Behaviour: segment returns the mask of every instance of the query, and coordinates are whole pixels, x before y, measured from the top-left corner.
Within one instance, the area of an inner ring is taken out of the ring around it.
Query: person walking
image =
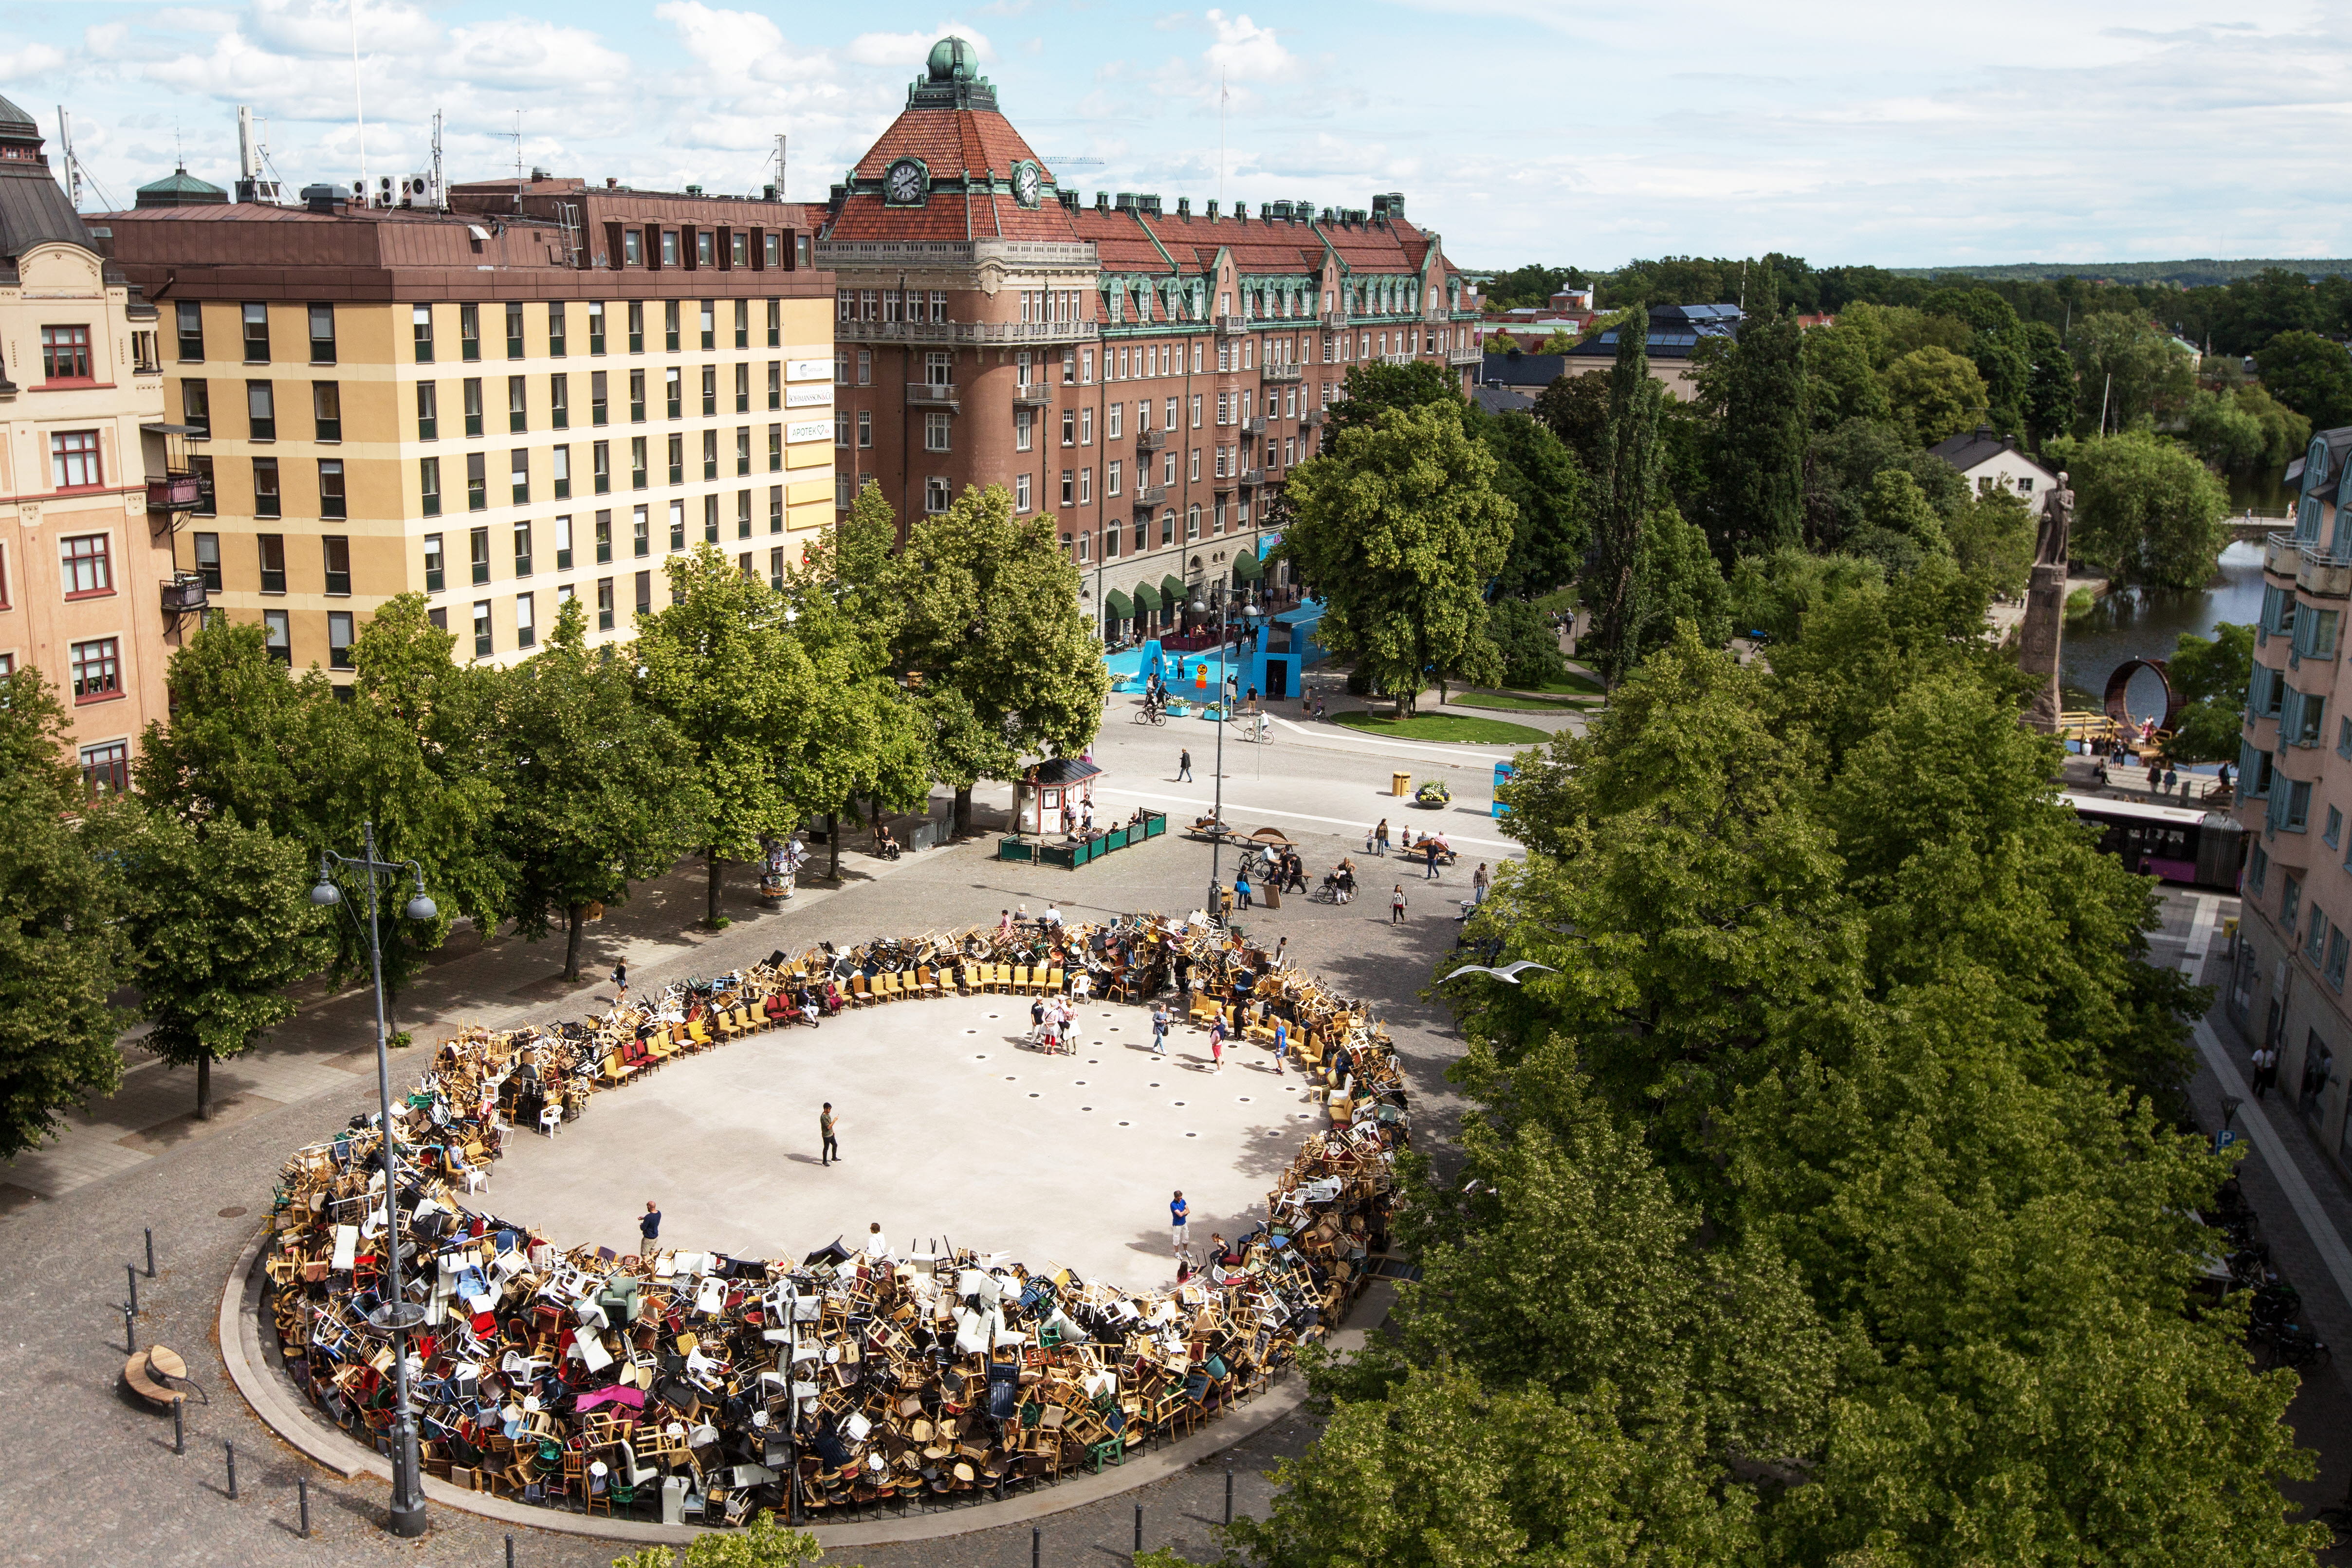
[[[835,1136],[837,1124],[831,1102],[824,1102],[820,1117],[820,1126],[822,1143],[822,1154],[821,1164],[827,1166],[840,1157]]]
[[[1246,871],[1237,871],[1234,886],[1234,892],[1241,909],[1246,910],[1253,907],[1252,898],[1253,890]]]
[[[1374,847],[1376,854],[1384,857],[1388,854],[1391,841],[1391,831],[1387,818],[1381,818],[1376,827],[1374,833]]]
[[[658,1236],[662,1216],[656,1201],[648,1200],[646,1205],[646,1212],[638,1220],[641,1237],[641,1251],[649,1255]]]
[[[1210,1028],[1210,1041],[1213,1072],[1221,1073],[1224,1044],[1226,1034],[1223,1016],[1221,1013]]]
[[[1181,748],[1180,753],[1179,773],[1176,782],[1193,782],[1189,748]]]
[[[628,997],[628,984],[625,961],[616,963],[612,973],[612,981],[617,991],[617,1005],[625,1006]]]
[[[1189,954],[1180,952],[1175,960],[1175,976],[1179,995],[1179,1005],[1181,1010],[1189,1013],[1191,990],[1192,962]]]
[[[1423,847],[1426,858],[1426,880],[1440,880],[1440,860],[1441,846],[1434,835],[1423,837]]]
[[[1189,1206],[1181,1190],[1175,1190],[1170,1207],[1171,1236],[1173,1250],[1180,1257],[1185,1256],[1189,1249]]]
[[[1165,1001],[1155,1003],[1151,1017],[1151,1023],[1154,1054],[1164,1057],[1167,1053],[1166,1040],[1171,1022]]]
[[[1393,886],[1391,903],[1391,925],[1400,925],[1405,923],[1405,912],[1407,906],[1407,900],[1401,883]]]
[[[1489,875],[1486,864],[1481,861],[1475,870],[1472,881],[1474,892],[1474,902],[1482,905],[1490,886]]]
[[[1277,1017],[1275,1022],[1275,1068],[1278,1078],[1284,1076],[1289,1040],[1287,1021]]]

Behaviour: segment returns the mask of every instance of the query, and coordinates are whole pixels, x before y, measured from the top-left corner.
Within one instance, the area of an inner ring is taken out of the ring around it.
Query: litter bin
[[[1393,772],[1391,792],[1394,796],[1402,797],[1408,795],[1412,786],[1412,775],[1405,772]]]

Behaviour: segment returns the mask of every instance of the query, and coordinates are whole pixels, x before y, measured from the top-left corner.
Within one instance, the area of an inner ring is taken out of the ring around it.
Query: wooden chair
[[[1029,965],[1014,965],[1008,989],[1015,994],[1026,994],[1031,988]]]
[[[927,967],[919,966],[916,972],[918,993],[924,997],[936,997],[941,994],[941,984],[933,971]]]
[[[863,1006],[871,1005],[875,998],[863,973],[852,974],[849,994],[853,1006]]]
[[[1047,994],[1058,994],[1062,990],[1065,978],[1065,970],[1057,966],[1050,969],[1041,989]]]

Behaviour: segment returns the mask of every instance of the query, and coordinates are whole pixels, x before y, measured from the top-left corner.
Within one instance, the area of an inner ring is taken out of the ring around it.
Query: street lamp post
[[[1215,633],[1219,640],[1217,701],[1221,710],[1216,733],[1213,819],[1221,830],[1212,835],[1212,878],[1207,902],[1212,918],[1218,918],[1221,908],[1221,850],[1224,837],[1222,809],[1222,752],[1223,733],[1232,715],[1225,688],[1227,630],[1225,609],[1226,585],[1221,583],[1197,585],[1191,610],[1194,616],[1207,615],[1213,608],[1216,617]],[[1252,599],[1245,614],[1254,614],[1256,606]]]
[[[367,889],[367,937],[374,992],[382,1163],[385,1185],[389,1289],[386,1301],[368,1315],[372,1325],[390,1337],[393,1350],[395,1402],[392,1442],[393,1484],[388,1527],[396,1537],[423,1536],[427,1527],[415,1415],[410,1399],[406,1334],[424,1321],[424,1310],[408,1302],[404,1295],[395,1144],[391,1115],[385,1002],[378,919],[378,877],[383,873],[408,873],[416,891],[404,910],[408,919],[424,923],[437,919],[437,910],[425,890],[421,868],[415,861],[378,861],[372,821],[363,824],[363,855],[356,858],[321,852],[319,881],[310,893],[314,905],[340,906],[343,895],[331,879],[336,868],[364,873]]]

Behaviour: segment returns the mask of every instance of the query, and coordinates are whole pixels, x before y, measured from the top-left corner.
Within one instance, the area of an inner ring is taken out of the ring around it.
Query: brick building
[[[1003,113],[962,39],[938,43],[902,113],[834,190],[815,249],[816,265],[835,274],[836,487],[842,507],[870,477],[905,519],[941,510],[967,486],[1003,485],[1021,515],[1050,515],[1085,576],[1086,604],[1107,635],[1160,629],[1174,618],[1176,592],[1228,574],[1255,579],[1268,510],[1289,468],[1316,451],[1325,414],[1351,364],[1425,361],[1449,367],[1466,387],[1479,359],[1475,295],[1433,235],[1408,223],[1402,195],[1377,195],[1367,212],[1280,201],[1227,213],[1180,200],[1171,214],[1156,195],[1097,194],[1090,205],[1059,184]]]
[[[299,207],[238,202],[145,207],[108,216],[114,258],[162,309],[172,418],[209,433],[197,459],[205,500],[181,537],[179,561],[232,618],[263,621],[281,658],[342,675],[357,628],[391,595],[421,591],[463,654],[506,662],[533,651],[569,597],[584,600],[592,638],[629,636],[635,615],[667,600],[662,559],[707,540],[723,545],[749,570],[773,577],[833,514],[831,279],[812,267],[808,210],[770,202],[597,186],[535,174],[453,187],[444,211],[419,180],[363,205],[316,185]]]
[[[146,726],[166,717],[163,674],[184,594],[173,578],[171,536],[173,489],[165,470],[163,375],[157,357],[156,312],[100,253],[101,239],[82,222],[51,172],[36,123],[13,103],[0,98],[0,675],[35,667],[69,713],[73,743],[92,790],[126,788],[131,758]]]

